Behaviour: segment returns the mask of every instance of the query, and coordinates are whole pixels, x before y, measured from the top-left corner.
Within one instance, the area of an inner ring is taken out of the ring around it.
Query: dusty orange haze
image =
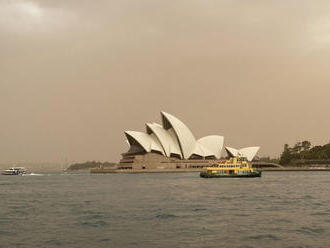
[[[225,135],[226,145],[237,147],[261,145],[260,155],[279,156],[284,143],[292,144],[303,139],[311,140],[313,144],[324,144],[330,140],[330,2],[301,0],[291,1],[221,1],[199,0],[167,1],[152,0],[128,1],[69,1],[32,0],[28,1],[0,1],[0,162],[33,161],[62,162],[66,156],[69,161],[101,160],[116,162],[127,148],[123,134],[124,130],[144,130],[145,121],[159,121],[159,111],[164,110],[182,119],[197,137],[213,134]]]

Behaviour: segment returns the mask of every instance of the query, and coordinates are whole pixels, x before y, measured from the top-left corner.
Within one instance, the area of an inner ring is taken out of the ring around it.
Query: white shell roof
[[[193,154],[203,157],[214,156],[216,155],[201,144],[197,142],[196,141],[195,147],[193,151],[193,152],[192,156]]]
[[[187,126],[181,121],[172,115],[165,112],[161,112],[163,123],[163,127],[166,129],[170,129],[171,126],[174,130],[176,135],[182,152],[183,158],[188,159],[192,154],[195,147],[196,140],[194,136]],[[167,126],[169,122],[170,126]]]
[[[225,147],[226,152],[227,150],[228,155],[234,157],[238,156],[239,151],[237,149],[229,147]]]
[[[260,148],[261,147],[249,147],[238,149],[240,150],[233,148],[229,147],[225,147],[225,148],[227,152],[230,156],[239,156],[246,157],[248,161],[252,161],[255,156]]]
[[[213,156],[219,159],[221,156],[221,151],[223,147],[224,140],[224,136],[210,135],[196,140],[189,128],[181,121],[177,118],[170,114],[165,112],[161,112],[162,120],[162,125],[155,123],[146,123],[146,133],[131,131],[126,131],[125,134],[132,148],[142,148],[145,152],[157,151],[168,157],[174,154],[182,159],[190,159],[192,155],[197,155],[204,158],[206,157]],[[226,147],[227,153],[231,156],[244,156],[250,161],[253,159],[260,147],[253,147],[243,148],[239,150],[230,147]]]
[[[223,147],[224,139],[224,137],[222,136],[212,135],[201,138],[196,142],[200,144],[209,150],[212,154],[210,155],[204,155],[206,156],[210,156],[214,155],[218,160],[221,156],[221,152]]]
[[[156,137],[142,132],[132,131],[126,131],[125,134],[133,139],[147,152],[151,152],[152,150],[161,152],[164,156],[165,154],[159,142]],[[127,136],[129,143],[130,141],[130,140]]]
[[[248,148],[244,148],[239,150],[240,154],[242,154],[242,156],[246,157],[248,161],[252,161],[255,156],[259,150],[261,148],[259,147],[246,147]]]
[[[163,149],[167,157],[170,157],[171,153],[178,155],[181,157],[181,152],[179,146],[179,145],[176,140],[177,139],[174,139],[169,131],[164,129],[160,124],[154,123],[148,123],[146,124],[147,128],[147,132],[150,134],[154,134],[157,138]]]
[[[179,142],[177,138],[176,134],[173,128],[168,129],[167,131],[169,134],[171,138],[172,145],[170,147],[170,154],[176,154],[180,156],[182,159],[183,157],[183,155],[180,148]]]

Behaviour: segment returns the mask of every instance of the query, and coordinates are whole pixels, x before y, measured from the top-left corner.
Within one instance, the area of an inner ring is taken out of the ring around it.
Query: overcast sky
[[[327,143],[330,139],[330,1],[250,0],[167,0],[124,0],[116,1],[108,0],[90,1],[59,0],[19,1],[1,0],[0,8],[0,162],[31,161],[61,162],[66,158],[70,161],[98,160],[105,161],[119,161],[120,154],[128,150],[123,131],[128,130],[144,131],[144,124],[151,121],[160,122],[160,111],[166,111],[176,116],[188,125],[197,138],[211,134],[224,135],[226,145],[238,148],[248,146],[261,145],[260,155],[279,156],[285,142],[291,144],[306,139],[311,141],[313,145]]]

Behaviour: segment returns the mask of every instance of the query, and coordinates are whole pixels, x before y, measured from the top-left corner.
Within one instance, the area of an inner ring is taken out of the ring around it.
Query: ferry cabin
[[[232,175],[246,175],[254,171],[251,166],[250,164],[245,158],[241,157],[234,157],[229,160],[221,162],[217,164],[213,165],[213,167],[208,167],[206,170],[207,173],[217,174]]]

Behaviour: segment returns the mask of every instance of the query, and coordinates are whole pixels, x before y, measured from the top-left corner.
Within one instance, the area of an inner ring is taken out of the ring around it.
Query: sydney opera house
[[[165,112],[161,112],[162,125],[155,123],[146,123],[146,132],[130,131],[126,131],[125,135],[130,148],[127,152],[122,154],[122,158],[118,166],[119,169],[173,169],[196,168],[202,168],[210,165],[221,158],[224,141],[224,136],[214,135],[207,136],[197,139],[186,125],[180,120],[174,116]],[[230,147],[225,147],[228,156],[242,156],[251,161],[259,149],[259,147],[251,147],[238,150]]]

